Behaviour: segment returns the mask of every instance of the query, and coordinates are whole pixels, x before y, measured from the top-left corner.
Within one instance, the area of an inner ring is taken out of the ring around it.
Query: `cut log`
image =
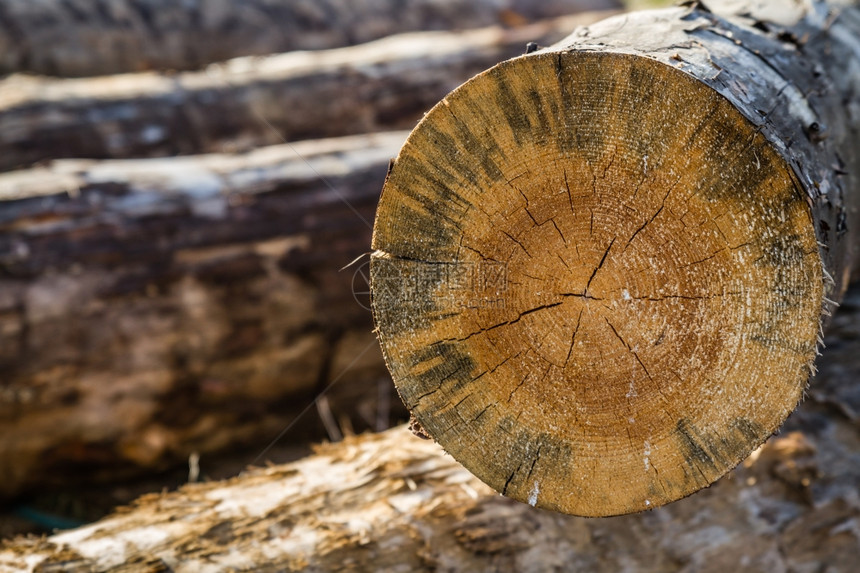
[[[853,571],[860,542],[860,513],[855,490],[860,477],[860,393],[855,382],[860,370],[860,291],[855,290],[830,339],[817,389],[790,420],[784,434],[768,442],[731,475],[708,491],[647,513],[600,520],[586,519],[539,510],[496,495],[432,443],[413,437],[403,428],[322,447],[315,456],[287,465],[254,470],[229,481],[184,486],[179,492],[149,495],[100,522],[42,539],[15,539],[0,548],[0,569],[5,573],[29,571],[156,571],[199,572],[233,570],[312,571],[423,571],[516,572],[571,571],[714,572]]]
[[[410,136],[389,173],[377,213],[371,267],[375,318],[383,351],[402,398],[424,429],[461,463],[500,493],[536,506],[579,515],[604,516],[644,510],[676,500],[712,484],[768,438],[798,404],[812,371],[822,326],[845,289],[857,249],[860,134],[860,9],[835,4],[774,1],[762,4],[701,5],[625,15],[579,31],[553,47],[500,64],[456,89],[430,112]]]
[[[175,2],[171,0],[113,0],[109,2],[92,2],[88,0],[44,0],[36,3],[13,0],[1,0],[0,5],[0,75],[21,71],[60,76],[87,76],[157,69],[193,70],[212,62],[239,56],[265,54],[292,50],[329,48],[359,43],[406,31],[479,27],[497,24],[515,25],[584,10],[615,9],[619,7],[617,0],[556,0],[552,2],[528,2],[521,0],[363,0],[203,0],[195,2]]]
[[[351,384],[335,384],[329,397],[335,417],[348,414],[356,428],[376,428],[378,382],[390,383],[373,335],[369,310],[354,299],[351,291],[368,291],[356,269],[338,270],[366,251],[371,236],[370,222],[389,161],[406,137],[405,131],[262,148],[250,154],[125,161],[57,161],[46,167],[0,175],[0,498],[44,486],[73,487],[77,480],[96,481],[149,472],[186,460],[192,451],[203,454],[242,444],[254,454],[311,403],[315,394],[349,371]],[[290,432],[291,439],[323,436],[315,411]]]
[[[511,30],[497,27],[465,32],[432,32],[401,35],[359,46],[327,51],[290,53],[262,58],[244,58],[209,67],[206,71],[175,74],[144,73],[85,79],[61,79],[16,75],[0,81],[0,170],[24,167],[38,161],[59,158],[121,158],[238,151],[300,139],[317,138],[412,127],[426,110],[457,85],[484,69],[523,52],[529,40],[546,44],[559,40],[575,26],[599,20],[599,12],[548,21]]]

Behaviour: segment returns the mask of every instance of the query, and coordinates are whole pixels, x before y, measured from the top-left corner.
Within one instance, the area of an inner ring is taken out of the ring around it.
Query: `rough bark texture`
[[[553,2],[530,2],[519,0],[361,0],[200,0],[192,2],[175,2],[171,0],[112,0],[108,2],[83,0],[44,0],[37,2],[3,0],[0,4],[0,74],[22,71],[61,76],[87,76],[157,69],[195,69],[212,62],[239,56],[265,54],[291,50],[328,48],[364,42],[395,33],[413,30],[465,28],[502,24],[514,25],[577,11],[618,8],[618,3],[612,0],[557,0]]]
[[[149,495],[100,522],[43,539],[15,539],[0,549],[0,569],[6,573],[29,571],[238,571],[552,571],[757,572],[854,571],[860,542],[860,394],[855,380],[860,373],[860,291],[851,291],[833,325],[815,388],[790,418],[785,428],[725,479],[697,495],[643,514],[596,520],[573,517],[533,508],[496,495],[431,442],[419,440],[401,428],[320,448],[317,455],[289,465],[254,470],[229,481],[186,486],[176,493]]]
[[[814,1],[801,5],[790,0],[772,0],[768,2],[704,2],[695,10],[678,9],[652,13],[631,13],[576,32],[557,45],[557,50],[633,54],[649,57],[692,75],[731,102],[787,161],[798,178],[799,188],[810,203],[824,269],[830,275],[824,296],[836,300],[844,293],[860,248],[856,239],[860,220],[860,64],[860,11],[855,0]]]
[[[246,58],[212,66],[205,71],[169,75],[155,72],[86,79],[58,79],[19,75],[0,80],[0,171],[25,166],[34,162],[57,158],[119,158],[236,151],[305,138],[318,138],[392,129],[411,128],[426,110],[457,85],[493,64],[524,52],[527,41],[545,44],[557,41],[577,25],[595,22],[602,15],[591,13],[543,22],[510,30],[499,27],[463,32],[432,32],[400,35],[361,46],[326,51],[290,53],[260,58]]]
[[[356,427],[374,427],[379,380],[390,385],[371,328],[367,297],[355,299],[351,291],[368,291],[357,267],[338,271],[368,249],[372,214],[389,161],[406,136],[397,132],[264,148],[245,155],[218,155],[152,160],[105,161],[66,160],[38,169],[0,174],[0,497],[50,484],[63,486],[150,471],[187,459],[190,452],[212,452],[243,443],[257,452],[326,387],[348,369],[351,384],[337,384],[329,395],[335,415],[352,415]],[[290,435],[321,434],[315,413]]]
[[[689,6],[620,16],[578,31],[555,46],[505,62],[467,82],[442,100],[413,131],[389,172],[377,214],[371,263],[374,311],[384,355],[404,401],[426,431],[454,457],[496,490],[531,505],[582,515],[616,515],[662,505],[706,487],[744,459],[779,427],[801,398],[811,373],[823,325],[845,290],[857,252],[860,189],[860,9],[846,3],[774,1],[763,5],[739,3]]]

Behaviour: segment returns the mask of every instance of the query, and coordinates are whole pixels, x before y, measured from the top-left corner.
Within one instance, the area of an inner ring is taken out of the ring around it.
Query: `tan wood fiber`
[[[663,505],[707,486],[737,464],[774,432],[799,401],[814,360],[823,293],[822,268],[810,207],[790,167],[748,120],[717,92],[684,73],[645,57],[597,52],[547,52],[507,61],[465,83],[429,112],[410,137],[391,168],[378,209],[371,263],[374,311],[383,352],[403,400],[429,434],[470,471],[504,495],[541,507],[586,516],[623,514]]]

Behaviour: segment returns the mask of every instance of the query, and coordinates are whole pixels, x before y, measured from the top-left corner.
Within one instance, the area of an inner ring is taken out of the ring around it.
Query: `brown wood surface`
[[[507,56],[521,53],[527,40],[559,39],[571,26],[596,19],[594,14],[548,21],[511,30],[494,28],[465,33],[410,35],[342,50],[234,61],[215,71],[168,76],[150,73],[77,80],[16,76],[0,80],[0,162],[5,168],[39,159],[75,156],[0,175],[0,497],[62,495],[93,484],[140,478],[186,462],[192,451],[206,456],[240,447],[257,453],[331,384],[328,403],[313,409],[290,431],[287,442],[338,435],[342,430],[385,427],[405,413],[393,393],[370,323],[368,289],[361,264],[338,270],[368,250],[373,212],[388,164],[406,135],[393,133],[271,146],[251,152],[246,149],[314,133],[335,134],[411,124],[430,102],[468,75]],[[85,160],[81,156],[159,155],[213,150],[223,154],[120,161]],[[141,143],[153,131],[163,131],[163,139]]]
[[[860,291],[848,295],[832,326],[815,386],[782,431],[716,485],[694,496],[642,514],[595,520],[556,514],[499,496],[430,442],[418,439],[402,428],[322,447],[316,455],[293,464],[257,469],[229,481],[189,485],[174,493],[149,495],[97,523],[42,539],[18,538],[0,547],[0,569],[5,573],[28,571],[222,571],[465,571],[472,572],[621,571],[709,573],[740,572],[853,571],[860,542],[857,484],[860,479],[860,394],[856,382],[860,372]]]
[[[257,55],[301,49],[309,50],[342,46],[365,42],[404,31],[462,29],[499,24],[514,25],[586,10],[618,9],[617,0],[562,0],[529,2],[521,0],[203,0],[192,2],[176,2],[172,0],[44,0],[37,2],[2,0],[0,4],[0,74],[23,72],[63,76],[87,76],[133,72],[154,69],[198,69],[210,63],[240,56]]]
[[[371,266],[375,317],[383,352],[403,400],[421,425],[445,450],[497,491],[532,505],[579,515],[600,516],[636,512],[677,500],[715,482],[776,431],[801,398],[813,369],[822,329],[844,290],[856,255],[860,171],[857,66],[860,61],[860,9],[820,3],[801,9],[775,0],[762,9],[739,6],[687,7],[623,15],[577,31],[558,45],[499,64],[446,96],[412,132],[389,173],[377,213]]]
[[[68,490],[79,484],[127,478],[184,463],[191,452],[206,454],[243,444],[249,461],[331,383],[348,371],[351,383],[338,382],[328,393],[334,417],[349,416],[356,428],[375,428],[380,383],[390,385],[373,333],[366,294],[354,299],[353,292],[369,290],[359,265],[339,271],[367,250],[372,215],[388,163],[407,134],[397,132],[267,147],[247,154],[118,161],[67,160],[31,170],[0,175],[0,498],[27,491]],[[289,434],[292,440],[324,435],[315,409]],[[384,406],[383,428],[402,410]]]
[[[554,43],[576,26],[591,23],[607,15],[591,12],[509,29],[500,26],[468,31],[445,31],[403,34],[367,44],[340,49],[244,58],[210,66],[204,71],[177,73],[151,72],[81,79],[61,79],[19,74],[0,80],[0,171],[27,166],[35,162],[59,158],[127,158],[215,152],[235,152],[290,141],[413,127],[422,114],[452,89],[475,74],[503,60],[523,53],[527,42]]]

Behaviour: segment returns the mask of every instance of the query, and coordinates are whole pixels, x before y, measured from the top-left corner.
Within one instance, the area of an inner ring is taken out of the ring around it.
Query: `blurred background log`
[[[67,160],[26,171],[0,174],[0,264],[0,370],[4,374],[0,401],[0,495],[13,495],[25,487],[100,479],[100,465],[108,472],[162,469],[187,458],[191,452],[207,453],[272,437],[349,365],[350,378],[329,397],[335,408],[361,428],[374,427],[373,419],[361,422],[362,401],[375,404],[379,379],[390,385],[365,307],[351,293],[368,289],[355,268],[338,271],[366,250],[380,181],[407,134],[396,132],[268,147],[243,155],[117,161]],[[73,461],[81,473],[67,470]],[[393,415],[402,415],[398,400]]]
[[[860,398],[856,380],[860,372],[860,288],[850,290],[832,325],[821,370],[809,395],[783,429],[726,478],[698,494],[649,512],[599,520],[573,517],[533,508],[496,494],[429,441],[418,440],[402,427],[321,447],[316,455],[288,465],[253,470],[229,481],[189,485],[171,494],[151,494],[98,523],[43,539],[19,538],[0,548],[0,569],[11,572],[41,570],[88,571],[123,566],[139,570],[191,571],[252,568],[264,563],[273,570],[302,571],[566,571],[721,572],[853,571],[860,540],[860,510],[856,487],[860,480]]]
[[[244,58],[210,66],[207,70],[168,75],[153,72],[82,79],[58,79],[17,74],[0,81],[0,171],[54,158],[127,158],[215,152],[235,152],[289,140],[326,137],[412,127],[425,111],[460,83],[500,61],[523,53],[526,42],[554,43],[578,25],[587,25],[608,14],[594,12],[559,18],[513,29],[496,27],[458,32],[431,32],[403,34],[359,46],[313,52],[296,52],[256,58]]]
[[[524,0],[247,0],[240,1],[206,0],[179,3],[172,0],[42,0],[38,2],[2,0],[0,4],[0,74],[22,71],[61,76],[90,76],[158,69],[196,69],[213,62],[240,56],[267,54],[292,50],[329,48],[365,42],[404,31],[470,28],[496,24],[517,25],[579,11],[618,8],[618,2],[611,0],[556,0],[552,2],[531,2]]]

